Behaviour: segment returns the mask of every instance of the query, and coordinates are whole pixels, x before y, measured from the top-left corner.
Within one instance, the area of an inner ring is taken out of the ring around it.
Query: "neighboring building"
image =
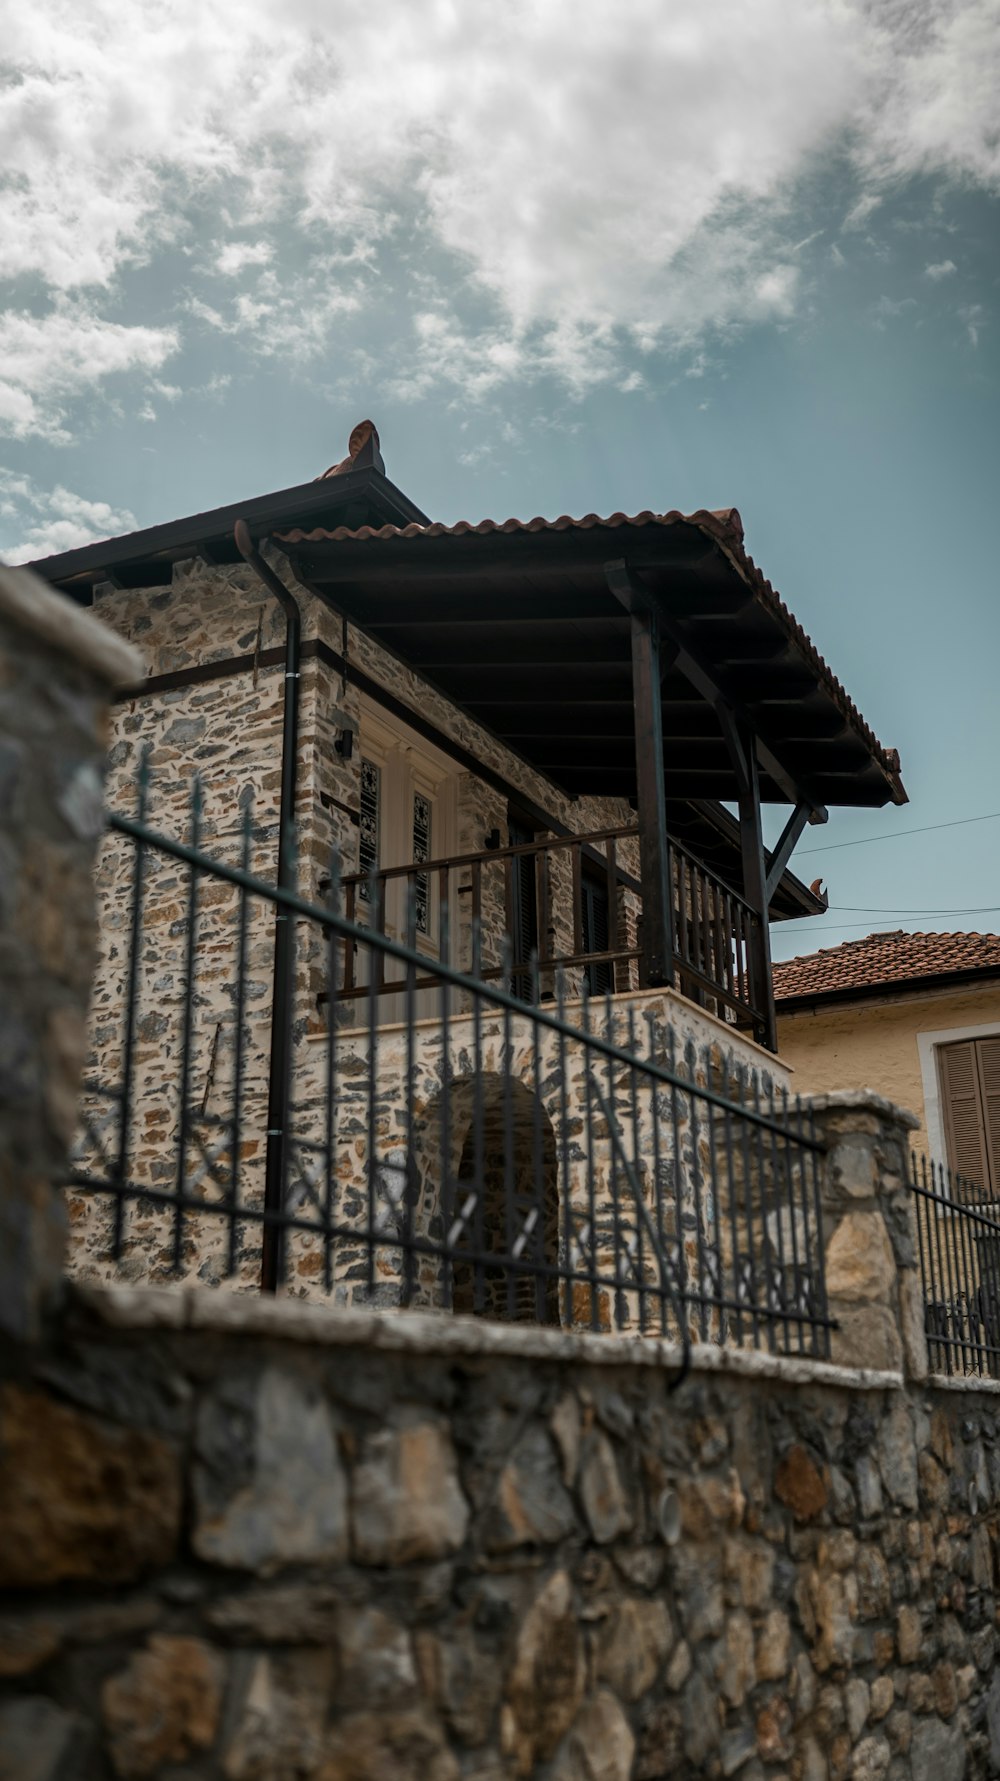
[[[274,880],[280,793],[294,758],[298,885],[313,903],[326,897],[333,854],[342,860],[347,916],[405,942],[427,959],[429,984],[437,961],[505,985],[519,999],[552,999],[561,971],[569,997],[610,996],[623,1026],[655,1030],[662,1057],[675,1045],[723,1048],[727,1069],[781,1087],[789,1076],[776,1052],[768,923],[820,913],[825,904],[787,869],[797,838],[831,806],[905,803],[897,755],[878,742],[831,671],[746,552],[737,511],[432,524],[385,476],[374,427],[360,424],[347,459],[313,483],[39,561],[34,569],[143,649],[148,677],[121,699],[111,740],[108,804],[130,815],[141,752],[151,750],[150,825],[183,838],[191,776],[202,776],[201,848],[232,865],[240,859],[242,813],[253,804],[249,867]],[[146,881],[136,1060],[142,1117],[129,1148],[135,1176],[154,1187],[218,1179],[226,1142],[250,1176],[283,1123],[265,1115],[272,1023],[272,928],[256,917],[247,936],[248,991],[237,1018],[231,964],[237,909],[219,885],[203,898],[191,1033],[186,1031],[184,873],[161,866]],[[450,1156],[413,1157],[401,1139],[442,1095],[438,999],[422,987],[408,1016],[402,980],[382,973],[370,998],[363,946],[340,948],[337,1045],[356,1049],[337,1081],[356,1082],[377,1020],[381,1102],[337,1150],[339,1180],[395,1178],[463,1181],[477,1165],[445,1103]],[[93,1028],[97,1074],[112,1088],[120,1065],[121,1003],[133,869],[114,835],[99,867],[104,958],[94,995]],[[513,1127],[494,1146],[541,1148],[550,1196],[537,1229],[552,1233],[577,1177],[562,1182],[531,1046],[496,1046],[491,1093]],[[294,961],[291,1088],[300,1110],[318,1102],[326,1043],[327,956],[304,945]],[[397,1031],[415,1013],[419,1027],[420,1107],[405,1102],[406,1048]],[[183,1054],[193,1165],[176,1156],[177,1060]],[[761,802],[785,804],[789,821],[771,855],[762,845]],[[243,1112],[238,1137],[224,1098],[241,1047]],[[297,746],[282,742],[286,688],[299,687]],[[292,599],[301,615],[301,654],[292,667],[283,612]],[[523,1115],[511,1112],[510,1072],[517,1070]],[[455,1104],[483,1102],[467,1081]],[[340,1141],[319,1133],[313,1151]]]
[[[875,934],[774,965],[779,1053],[795,1072],[795,1088],[805,1093],[830,1088],[871,1087],[916,1114],[923,1124],[914,1142],[933,1159],[1000,1198],[1000,935],[897,932]]]

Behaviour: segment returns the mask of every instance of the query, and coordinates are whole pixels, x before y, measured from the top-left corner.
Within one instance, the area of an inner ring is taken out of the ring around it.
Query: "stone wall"
[[[62,1327],[0,1382],[0,1586],[0,1775],[24,1780],[398,1781],[681,1781],[737,1775],[748,1781],[966,1781],[1000,1772],[1000,1682],[995,1679],[1000,1400],[989,1388],[951,1391],[810,1363],[706,1353],[676,1391],[677,1351],[649,1343],[233,1300],[202,1292],[79,1291]]]
[[[54,1191],[76,1120],[78,1080],[86,1049],[86,1013],[96,946],[91,870],[102,821],[102,787],[111,689],[134,677],[140,665],[135,652],[28,573],[0,568],[0,1330],[23,1337],[36,1329],[44,1306],[61,1277],[66,1208]]]
[[[54,1182],[63,1170],[81,1046],[94,917],[87,869],[99,819],[101,712],[109,683],[134,662],[48,590],[0,576],[0,972],[0,1308],[0,1781],[696,1781],[979,1781],[1000,1773],[1000,1681],[996,1676],[1000,1427],[998,1383],[928,1377],[909,1201],[902,1176],[908,1121],[876,1095],[827,1096],[813,1106],[828,1148],[815,1183],[838,1364],[702,1346],[690,1356],[663,1340],[266,1300],[199,1289],[59,1286]],[[774,1219],[775,1241],[796,1244],[796,1205],[766,1168],[733,1175],[749,1218]],[[782,1349],[795,1319],[742,1335]]]

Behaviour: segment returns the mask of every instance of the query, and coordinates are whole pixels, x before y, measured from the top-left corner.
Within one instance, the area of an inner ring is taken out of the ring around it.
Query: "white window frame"
[[[917,1034],[917,1041],[923,1091],[925,1132],[929,1160],[945,1170],[949,1168],[944,1123],[941,1107],[941,1091],[936,1050],[954,1043],[1000,1036],[1000,1022],[994,1020],[988,1023],[940,1029]]]
[[[429,799],[432,807],[431,859],[441,859],[457,851],[458,769],[455,762],[403,722],[388,715],[372,698],[361,696],[358,754],[376,763],[381,768],[380,843],[383,854],[388,836],[406,835],[412,841],[414,792]],[[437,884],[433,877],[429,889],[429,934],[417,936],[418,949],[437,957]],[[411,863],[410,851],[406,860],[392,863]]]

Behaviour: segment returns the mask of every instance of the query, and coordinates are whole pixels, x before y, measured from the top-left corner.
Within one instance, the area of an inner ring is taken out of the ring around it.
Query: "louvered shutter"
[[[985,1143],[990,1173],[991,1190],[993,1197],[1000,1198],[1000,1036],[977,1041],[976,1046],[980,1089],[982,1101]]]
[[[941,1047],[939,1053],[942,1100],[949,1163],[953,1173],[985,1191],[990,1189],[990,1173],[975,1041],[963,1041]]]

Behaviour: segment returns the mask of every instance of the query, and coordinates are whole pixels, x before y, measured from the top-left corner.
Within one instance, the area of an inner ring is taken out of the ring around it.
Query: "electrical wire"
[[[922,907],[904,906],[858,906],[829,904],[828,908],[834,911],[883,915],[888,917],[901,916],[910,916],[918,918],[930,918],[1000,912],[1000,906]]]
[[[1000,811],[922,827],[890,832],[885,834],[811,848],[797,850],[796,859],[808,855],[862,845],[950,828],[956,826],[962,826],[1000,818]]]
[[[790,922],[772,922],[772,931],[779,936],[784,933],[791,934],[808,932],[816,935],[817,940],[830,933],[861,929],[869,932],[880,929],[893,930],[889,921],[842,924],[833,924],[828,927],[817,927],[817,923],[823,918],[814,918],[803,926]],[[927,919],[926,915],[904,918],[896,918],[896,926],[900,928],[916,924]],[[944,929],[945,933],[955,930]]]

